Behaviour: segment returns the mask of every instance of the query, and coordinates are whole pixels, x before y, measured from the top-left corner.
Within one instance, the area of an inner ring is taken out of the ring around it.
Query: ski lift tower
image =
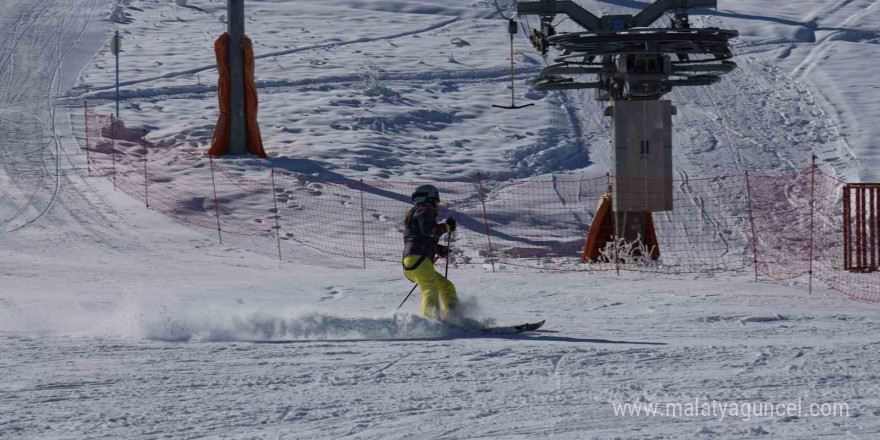
[[[230,82],[230,119],[229,142],[229,153],[233,155],[243,155],[247,153],[247,123],[245,109],[245,88],[244,63],[244,52],[241,45],[245,32],[244,0],[227,0],[228,12],[227,24],[229,36],[228,53],[228,59]]]
[[[613,198],[617,235],[631,241],[648,235],[650,212],[673,211],[672,120],[677,111],[670,101],[660,99],[677,86],[706,86],[718,82],[721,76],[736,69],[727,41],[738,36],[738,31],[715,28],[693,28],[687,13],[696,8],[717,8],[717,0],[658,0],[636,15],[614,15],[598,17],[570,0],[542,0],[517,3],[518,15],[538,15],[542,25],[529,36],[536,49],[544,56],[552,46],[560,54],[531,82],[535,90],[561,90],[596,89],[596,100],[611,102],[604,115],[613,118],[612,138],[613,148]],[[557,33],[552,23],[557,14],[565,14],[585,32]],[[668,13],[672,13],[668,27],[649,27]]]

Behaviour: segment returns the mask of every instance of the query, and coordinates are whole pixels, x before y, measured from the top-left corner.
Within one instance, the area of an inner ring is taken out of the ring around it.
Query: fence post
[[[813,277],[813,267],[814,245],[814,223],[815,201],[815,183],[816,161],[817,157],[812,154],[811,171],[811,180],[810,203],[810,244],[809,259],[810,257],[809,266],[809,294],[812,295]]]
[[[274,169],[270,169],[270,175],[271,179],[273,200],[275,212],[276,228],[276,236],[277,246],[279,261],[282,261],[282,257],[280,239],[280,211],[278,210],[277,197],[276,187],[275,180],[275,174]]]
[[[843,222],[844,236],[844,269],[849,271],[852,267],[851,254],[851,224],[852,220],[851,215],[851,201],[850,197],[851,189],[850,185],[845,185],[843,195],[843,204],[844,208],[843,213],[844,218]]]
[[[610,212],[612,227],[612,235],[614,246],[614,250],[615,268],[618,276],[620,276],[619,257],[619,247],[617,229],[617,219],[616,212],[614,209],[612,178],[610,173],[606,173],[608,184],[607,190],[610,200],[611,198]]]
[[[874,211],[873,192],[874,192],[872,188],[866,187],[864,190],[864,203],[865,207],[864,220],[865,228],[864,226],[865,248],[865,266],[871,271],[875,267],[876,259],[874,253],[874,247],[873,245],[875,234],[873,226],[872,214]]]
[[[867,226],[871,229],[871,266],[875,271],[877,268],[877,233],[879,232],[877,226],[877,213],[880,209],[877,209],[877,188],[872,188],[868,190],[871,195],[871,210],[868,216],[868,221],[872,223]]]
[[[86,156],[87,162],[87,176],[90,176],[90,151],[89,153],[90,148],[89,127],[89,118],[88,105],[87,101],[84,101],[85,131]]]
[[[115,192],[117,188],[117,182],[116,177],[117,173],[116,168],[116,151],[115,147],[116,139],[116,120],[113,114],[111,114],[111,152],[112,160],[113,182],[113,187]]]
[[[148,180],[148,167],[147,169],[148,161],[148,150],[146,138],[146,128],[142,132],[142,138],[141,140],[143,148],[144,166],[144,180],[145,198],[145,202],[146,208],[149,208],[149,203]]]
[[[757,239],[751,194],[750,187],[749,172],[745,171],[745,182],[747,191],[749,219],[750,223],[752,237],[753,251],[753,261],[755,276],[755,281],[758,282],[758,271],[757,248]]]
[[[857,187],[856,190],[856,265],[860,271],[867,265],[867,257],[865,247],[865,218],[865,190],[861,187]]]
[[[213,159],[209,155],[210,168],[211,172],[213,191],[214,195],[215,215],[217,220],[218,238],[221,245],[222,243],[222,236],[220,219],[219,210],[219,204],[217,194],[216,183],[214,174],[214,170]]]
[[[484,192],[481,173],[477,173],[481,205],[482,205],[484,221],[488,241],[489,259],[492,269],[493,273],[495,272],[495,268],[494,259],[493,249],[491,241],[491,230],[488,221],[487,210],[486,208]]]
[[[363,267],[366,271],[366,262],[367,258],[366,253],[366,226],[365,213],[364,190],[364,182],[362,178],[360,181],[360,202],[361,206],[362,228],[362,245]]]

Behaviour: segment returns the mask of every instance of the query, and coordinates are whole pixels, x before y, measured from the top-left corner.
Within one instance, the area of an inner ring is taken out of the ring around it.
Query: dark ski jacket
[[[429,203],[420,203],[409,210],[406,215],[404,222],[404,248],[403,257],[414,255],[423,256],[430,259],[434,259],[440,237],[449,230],[446,224],[439,224],[436,220],[438,213],[437,209]]]

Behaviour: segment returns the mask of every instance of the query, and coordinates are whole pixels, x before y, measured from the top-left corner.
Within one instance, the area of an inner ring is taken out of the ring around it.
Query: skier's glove
[[[455,219],[451,217],[448,217],[445,222],[448,227],[448,230],[450,233],[455,231],[457,227],[457,223]]]
[[[436,253],[439,257],[443,257],[444,258],[448,257],[449,251],[448,247],[443,245],[437,245],[436,249]]]

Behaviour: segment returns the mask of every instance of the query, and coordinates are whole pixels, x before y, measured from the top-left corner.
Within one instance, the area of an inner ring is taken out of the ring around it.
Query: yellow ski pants
[[[455,286],[446,278],[436,271],[430,258],[425,258],[419,266],[412,270],[405,270],[406,277],[411,281],[418,283],[422,296],[421,312],[424,317],[434,319],[445,319],[448,315],[450,309],[454,308],[458,301]],[[421,257],[417,255],[405,256],[403,262],[405,268],[415,266]]]

